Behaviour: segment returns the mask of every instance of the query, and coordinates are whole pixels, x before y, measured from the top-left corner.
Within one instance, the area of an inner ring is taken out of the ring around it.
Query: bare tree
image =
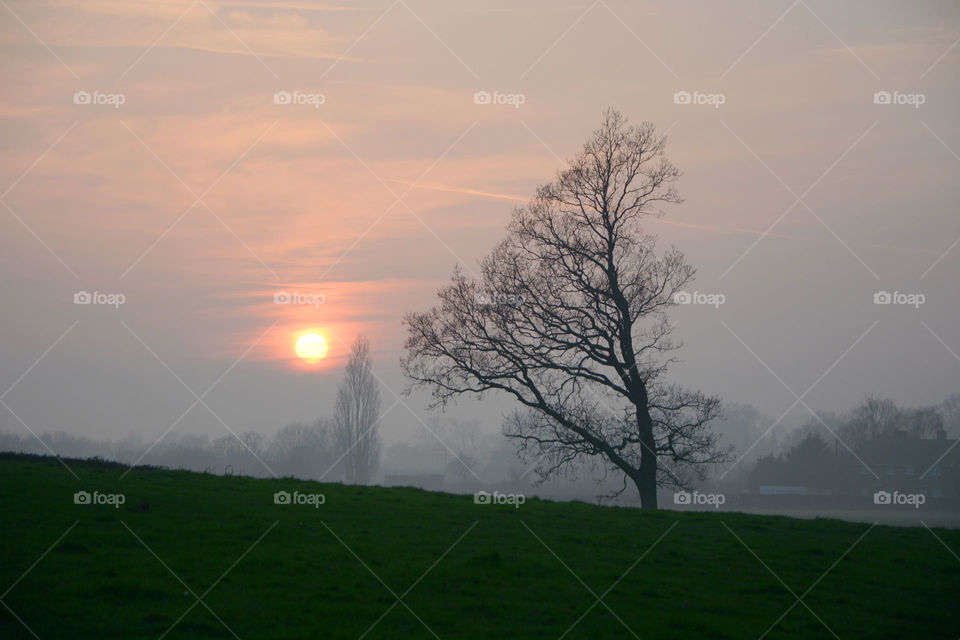
[[[944,429],[945,423],[941,414],[937,411],[937,407],[921,407],[919,408],[907,409],[902,411],[902,424],[901,428],[913,437],[920,438],[931,436]]]
[[[960,394],[953,394],[941,403],[937,409],[944,421],[944,428],[953,435],[960,435]]]
[[[851,416],[840,432],[840,436],[855,450],[860,450],[870,440],[879,436],[892,434],[902,422],[903,412],[893,400],[870,395],[866,397],[862,403],[853,409]]]
[[[451,458],[446,467],[447,472],[460,484],[465,484],[477,479],[474,470],[480,467],[482,446],[480,429],[482,424],[477,420],[461,420],[453,418],[442,423],[438,421],[434,422],[433,430],[451,450],[443,452]],[[433,438],[433,432],[428,437]]]
[[[380,407],[379,390],[371,369],[369,341],[361,335],[355,342],[346,369],[345,378],[338,389],[334,417],[334,439],[338,454],[343,459],[346,482],[354,484],[366,484],[372,479],[379,465],[380,445],[378,426]]]
[[[637,486],[643,508],[657,508],[657,485],[688,487],[693,473],[703,478],[703,465],[726,459],[707,423],[720,412],[719,400],[666,383],[665,377],[679,344],[670,339],[672,327],[665,314],[677,294],[691,281],[695,271],[675,247],[658,254],[655,237],[643,231],[641,223],[659,204],[681,202],[674,185],[680,173],[664,156],[665,141],[649,123],[631,127],[617,111],[608,110],[599,128],[550,185],[541,186],[530,204],[515,209],[507,236],[483,262],[480,280],[469,279],[456,269],[451,282],[438,291],[439,304],[426,312],[407,314],[407,354],[401,362],[414,387],[429,387],[438,406],[465,394],[482,396],[493,390],[512,395],[523,407],[505,420],[504,433],[520,442],[521,453],[539,458],[537,470],[542,479],[589,459],[600,459],[607,468],[622,474],[625,489],[628,478]]]
[[[316,419],[312,424],[294,423],[287,424],[274,435],[269,444],[270,463],[277,473],[303,478],[317,478],[327,471],[334,462],[334,457],[330,443],[332,429],[330,418]]]

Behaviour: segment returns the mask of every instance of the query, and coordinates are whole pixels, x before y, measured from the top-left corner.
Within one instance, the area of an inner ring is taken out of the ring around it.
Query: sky
[[[60,431],[97,438],[138,437],[149,442],[168,434],[271,433],[284,424],[329,415],[350,343],[361,333],[370,338],[383,401],[382,437],[388,442],[416,438],[432,419],[423,394],[402,395],[403,314],[427,308],[456,265],[470,274],[503,235],[513,207],[522,204],[575,153],[611,106],[635,122],[650,121],[668,136],[667,156],[684,172],[678,187],[685,201],[648,223],[663,245],[680,247],[699,271],[689,304],[676,307],[677,334],[685,343],[674,378],[731,402],[752,403],[769,415],[803,422],[815,411],[843,411],[871,392],[911,405],[933,404],[960,390],[960,125],[960,5],[948,2],[619,2],[611,0],[457,3],[408,0],[330,4],[301,1],[3,0],[0,5],[0,133],[0,336],[0,428],[24,432]],[[297,359],[293,345],[303,332],[319,332],[329,343],[328,358],[312,364]],[[466,403],[452,410],[497,430],[507,402]],[[892,304],[875,304],[879,292],[890,292]]]

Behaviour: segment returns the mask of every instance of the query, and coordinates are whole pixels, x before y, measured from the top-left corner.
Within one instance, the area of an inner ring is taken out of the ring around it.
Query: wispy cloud
[[[30,5],[26,18],[36,32],[54,49],[70,47],[94,49],[133,48],[141,49],[150,44],[159,49],[186,49],[232,55],[339,60],[350,37],[345,34],[337,36],[320,24],[313,14],[318,11],[348,11],[347,7],[305,5],[301,3],[217,2],[118,2],[114,0],[99,0],[90,2],[40,2]],[[14,29],[2,34],[5,41],[26,42],[25,34]]]
[[[528,202],[529,199],[513,195],[480,190],[460,187],[433,184],[417,183],[410,181],[392,179],[391,182],[407,186],[412,186],[417,189],[455,193],[521,202]]]
[[[395,179],[390,181],[401,185],[413,186],[417,189],[454,193],[526,203],[530,199],[514,195],[461,187],[433,184],[415,183],[408,181]],[[733,227],[726,227],[694,223],[662,218],[651,218],[650,221],[673,226],[723,234],[744,234],[760,236],[766,235],[781,238],[791,238],[787,235],[772,233],[765,233],[761,230]]]

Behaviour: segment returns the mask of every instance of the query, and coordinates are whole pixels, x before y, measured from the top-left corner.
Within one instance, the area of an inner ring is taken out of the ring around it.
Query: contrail
[[[457,193],[515,201],[520,202],[528,202],[529,199],[511,195],[456,187],[452,187],[441,185],[418,183],[414,183],[410,181],[399,180],[393,179],[392,182],[420,189]]]

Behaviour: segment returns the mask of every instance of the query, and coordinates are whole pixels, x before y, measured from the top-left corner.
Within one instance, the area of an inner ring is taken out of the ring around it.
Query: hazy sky
[[[0,300],[0,424],[11,430],[59,430],[96,437],[138,435],[151,442],[179,419],[174,432],[216,435],[252,430],[268,433],[288,422],[330,413],[347,346],[361,331],[370,337],[383,384],[383,437],[388,441],[413,437],[425,415],[420,395],[394,402],[404,385],[399,369],[405,312],[425,308],[458,261],[470,272],[503,234],[512,208],[533,194],[586,139],[608,105],[669,132],[668,156],[685,172],[678,187],[686,201],[649,226],[698,266],[697,292],[724,295],[725,304],[680,306],[674,315],[685,348],[677,379],[732,401],[753,403],[775,418],[796,403],[790,419],[803,420],[812,409],[843,410],[871,391],[907,404],[935,403],[960,390],[960,125],[960,6],[952,2],[523,2],[362,2],[337,5],[298,1],[2,0],[0,10],[2,149],[0,153]],[[327,335],[330,356],[317,366],[297,361],[292,345],[307,329]],[[873,304],[877,291],[924,295],[922,306]],[[122,306],[73,304],[79,291],[124,295]],[[499,429],[500,404],[462,408]],[[322,304],[274,304],[281,291],[317,296]],[[486,91],[502,104],[478,104],[474,94]]]

